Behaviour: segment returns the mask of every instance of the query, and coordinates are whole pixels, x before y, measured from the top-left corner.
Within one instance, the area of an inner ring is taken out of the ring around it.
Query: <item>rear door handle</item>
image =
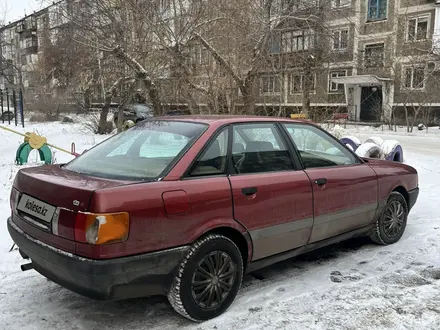
[[[316,180],[315,179],[315,184],[319,185],[317,186],[322,186],[326,184],[328,183],[326,182],[328,182],[326,178],[321,178]]]
[[[248,188],[243,188],[242,191],[243,195],[247,196],[251,196],[256,194],[258,192],[258,188],[256,187],[246,187]]]

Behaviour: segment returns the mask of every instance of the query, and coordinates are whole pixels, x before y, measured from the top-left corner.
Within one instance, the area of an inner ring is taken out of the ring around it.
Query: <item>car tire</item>
[[[388,245],[393,244],[399,241],[403,235],[407,225],[408,209],[407,203],[403,195],[398,192],[392,192],[389,197],[380,217],[376,222],[370,236],[373,242],[380,245]]]
[[[216,234],[210,234],[195,242],[191,247],[188,253],[180,265],[178,271],[168,295],[168,300],[177,313],[193,321],[200,322],[214,318],[222,314],[228,309],[234,300],[240,288],[243,277],[243,260],[240,251],[235,243],[226,237]]]

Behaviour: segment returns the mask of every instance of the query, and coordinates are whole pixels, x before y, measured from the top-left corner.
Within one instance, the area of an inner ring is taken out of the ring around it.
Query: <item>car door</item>
[[[369,225],[373,220],[378,204],[378,182],[376,173],[366,164],[361,161],[334,138],[316,126],[299,123],[287,123],[282,125],[286,129],[294,144],[302,161],[305,172],[312,182],[314,198],[314,224],[309,243],[316,242]]]
[[[313,222],[312,188],[310,180],[303,170],[299,170],[292,158],[292,154],[278,126],[274,123],[248,123],[232,125],[232,153],[229,178],[232,190],[234,209],[234,218],[248,229],[253,243],[253,260],[256,260],[297,248],[306,244],[311,234]]]

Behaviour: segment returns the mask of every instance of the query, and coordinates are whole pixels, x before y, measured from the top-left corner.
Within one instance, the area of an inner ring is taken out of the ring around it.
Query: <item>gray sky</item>
[[[0,14],[1,20],[5,19],[6,25],[9,21],[13,21],[24,17],[25,12],[26,10],[26,14],[31,14],[34,10],[38,10],[42,8],[42,0],[0,0]]]

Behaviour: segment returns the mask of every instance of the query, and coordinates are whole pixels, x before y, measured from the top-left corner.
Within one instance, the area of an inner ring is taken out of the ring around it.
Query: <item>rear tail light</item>
[[[11,189],[10,200],[10,205],[11,209],[13,212],[16,211],[18,204],[20,196],[20,192],[17,189],[13,188]]]
[[[58,207],[55,211],[55,212],[52,218],[52,232],[53,234],[58,236],[60,235],[59,230],[59,220],[61,209]]]
[[[128,239],[129,229],[129,214],[125,212],[120,213],[97,214],[87,213],[78,213],[76,217],[75,226],[75,241],[96,245],[108,244],[126,241]]]

